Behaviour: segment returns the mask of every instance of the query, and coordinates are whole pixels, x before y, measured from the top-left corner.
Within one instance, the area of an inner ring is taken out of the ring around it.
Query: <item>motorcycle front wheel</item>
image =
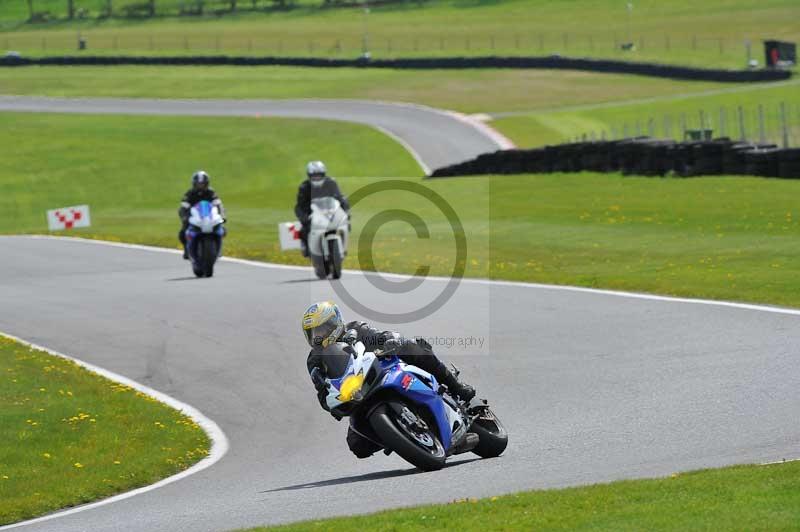
[[[341,275],[342,260],[340,255],[339,255],[337,243],[335,240],[329,240],[328,243],[329,255],[331,263],[330,271],[332,279],[339,279]]]
[[[403,414],[399,414],[392,408],[385,404],[376,408],[369,418],[370,425],[388,450],[393,451],[410,463],[423,471],[439,470],[445,465],[446,453],[435,431],[429,427],[423,429],[411,420],[418,419],[417,413],[412,412],[406,405],[401,406]]]
[[[205,277],[212,277],[214,273],[214,267],[218,254],[217,241],[212,238],[207,238],[198,243],[203,247],[200,247],[200,258],[201,268]]]
[[[311,260],[316,276],[320,279],[327,279],[327,273],[323,256],[311,255]]]
[[[483,458],[487,458],[496,457],[503,453],[507,446],[508,442],[508,433],[499,420],[488,407],[484,407],[468,431],[477,434],[479,438],[479,442],[472,452]]]

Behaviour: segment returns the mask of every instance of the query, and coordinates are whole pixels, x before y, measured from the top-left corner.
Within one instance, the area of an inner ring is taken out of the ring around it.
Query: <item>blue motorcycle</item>
[[[187,248],[194,274],[198,277],[213,277],[215,263],[222,251],[222,240],[226,233],[224,226],[225,220],[222,216],[218,207],[210,202],[203,200],[191,207],[186,234]]]
[[[351,429],[384,449],[385,454],[394,452],[418,468],[426,471],[442,469],[448,456],[470,451],[484,458],[499,456],[506,448],[508,440],[507,432],[484,400],[479,405],[471,405],[455,398],[429,373],[415,366],[403,363],[398,356],[367,352],[362,344],[337,343],[326,348],[322,355],[325,370],[314,369],[311,376],[315,383],[328,387],[327,405],[337,420],[349,415]]]

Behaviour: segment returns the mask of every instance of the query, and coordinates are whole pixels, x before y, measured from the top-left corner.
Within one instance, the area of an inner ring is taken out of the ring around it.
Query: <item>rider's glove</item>
[[[320,404],[325,410],[330,410],[327,406],[327,401],[328,391],[327,387],[319,386],[321,387],[317,387],[317,397]]]
[[[402,346],[402,342],[396,338],[390,337],[384,340],[381,350],[380,356],[387,356],[396,355],[398,350]]]
[[[353,329],[349,329],[351,330],[346,331],[341,340],[342,341],[352,346],[358,341],[357,331]]]
[[[325,379],[322,372],[319,368],[314,368],[310,374],[312,382],[317,392],[318,399],[321,405],[327,410],[327,403],[326,399],[330,385]]]

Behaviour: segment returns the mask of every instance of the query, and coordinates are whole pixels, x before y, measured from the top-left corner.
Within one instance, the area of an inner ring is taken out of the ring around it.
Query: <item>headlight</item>
[[[354,397],[362,388],[364,380],[364,373],[360,373],[357,375],[352,375],[345,378],[341,385],[339,390],[340,392],[338,399],[339,401],[346,402],[351,401]]]

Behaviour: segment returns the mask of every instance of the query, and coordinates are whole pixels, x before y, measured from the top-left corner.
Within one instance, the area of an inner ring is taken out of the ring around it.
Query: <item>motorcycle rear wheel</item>
[[[446,454],[438,437],[432,429],[428,428],[427,433],[420,432],[418,440],[410,435],[410,429],[401,425],[404,423],[393,409],[384,404],[376,408],[369,418],[370,424],[386,448],[396,453],[407,461],[423,471],[432,471],[441,469],[445,465]]]

